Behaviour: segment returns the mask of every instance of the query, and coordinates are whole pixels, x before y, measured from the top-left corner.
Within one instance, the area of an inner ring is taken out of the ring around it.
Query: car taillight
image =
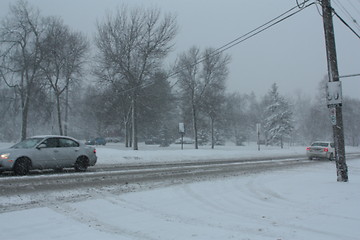
[[[95,150],[94,148],[93,153],[96,154],[96,149]]]
[[[328,152],[328,148],[324,148],[324,152]]]
[[[310,147],[307,147],[306,150],[309,151],[310,151]]]

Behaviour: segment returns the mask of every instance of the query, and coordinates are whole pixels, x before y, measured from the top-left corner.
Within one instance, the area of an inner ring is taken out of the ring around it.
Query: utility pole
[[[328,90],[327,94],[328,106],[332,114],[333,132],[334,141],[336,154],[335,154],[337,173],[337,182],[348,182],[348,171],[345,156],[345,151],[344,134],[342,114],[342,102],[341,83],[339,79],[336,51],[335,40],[332,16],[332,9],[330,0],[321,0],[323,19],[326,47],[328,69],[329,81],[327,90]]]

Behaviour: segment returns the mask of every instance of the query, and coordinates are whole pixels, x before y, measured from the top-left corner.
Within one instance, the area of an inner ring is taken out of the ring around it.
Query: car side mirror
[[[41,150],[40,149],[48,147],[45,145],[47,144],[42,143],[44,144],[40,144],[37,148],[37,149]]]

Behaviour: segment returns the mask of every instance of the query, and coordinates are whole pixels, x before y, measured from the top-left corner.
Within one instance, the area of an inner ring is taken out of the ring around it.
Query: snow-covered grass
[[[283,149],[283,151],[279,151],[279,147],[273,148],[268,147],[266,150],[257,151],[257,147],[255,145],[250,147],[218,146],[214,149],[212,149],[208,146],[204,146],[196,150],[193,145],[184,145],[184,150],[180,150],[180,145],[171,145],[168,149],[153,145],[143,145],[139,146],[140,151],[134,151],[130,149],[126,149],[120,145],[109,144],[105,146],[97,146],[98,164],[134,163],[160,162],[191,161],[201,160],[218,159],[245,158],[262,156],[275,157],[279,155],[299,156],[300,155],[304,156],[305,151],[304,147],[300,147]]]
[[[110,191],[91,189],[92,197],[86,200],[73,202],[60,202],[37,208],[0,213],[1,239],[69,239],[118,239],[122,240],[133,239],[217,239],[296,240],[311,239],[322,240],[352,240],[359,239],[360,233],[359,223],[360,219],[360,159],[348,160],[350,182],[345,183],[336,182],[336,171],[334,162],[322,161],[315,165],[222,179],[144,190],[144,191],[116,194]],[[154,146],[141,146],[139,151],[126,150],[119,144],[108,144],[104,146],[97,146],[99,164],[159,162],[184,161],[202,159],[213,159],[243,157],[305,156],[304,147],[269,148],[258,151],[256,144],[245,147],[220,146],[213,150],[207,146],[195,151],[191,145],[180,151],[180,145],[174,145],[169,148],[161,148]],[[359,152],[359,148],[347,148],[347,152]]]

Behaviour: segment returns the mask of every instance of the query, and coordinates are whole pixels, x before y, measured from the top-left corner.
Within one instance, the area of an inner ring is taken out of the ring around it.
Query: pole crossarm
[[[360,72],[359,74],[352,74],[339,76],[339,78],[346,78],[360,76]]]

